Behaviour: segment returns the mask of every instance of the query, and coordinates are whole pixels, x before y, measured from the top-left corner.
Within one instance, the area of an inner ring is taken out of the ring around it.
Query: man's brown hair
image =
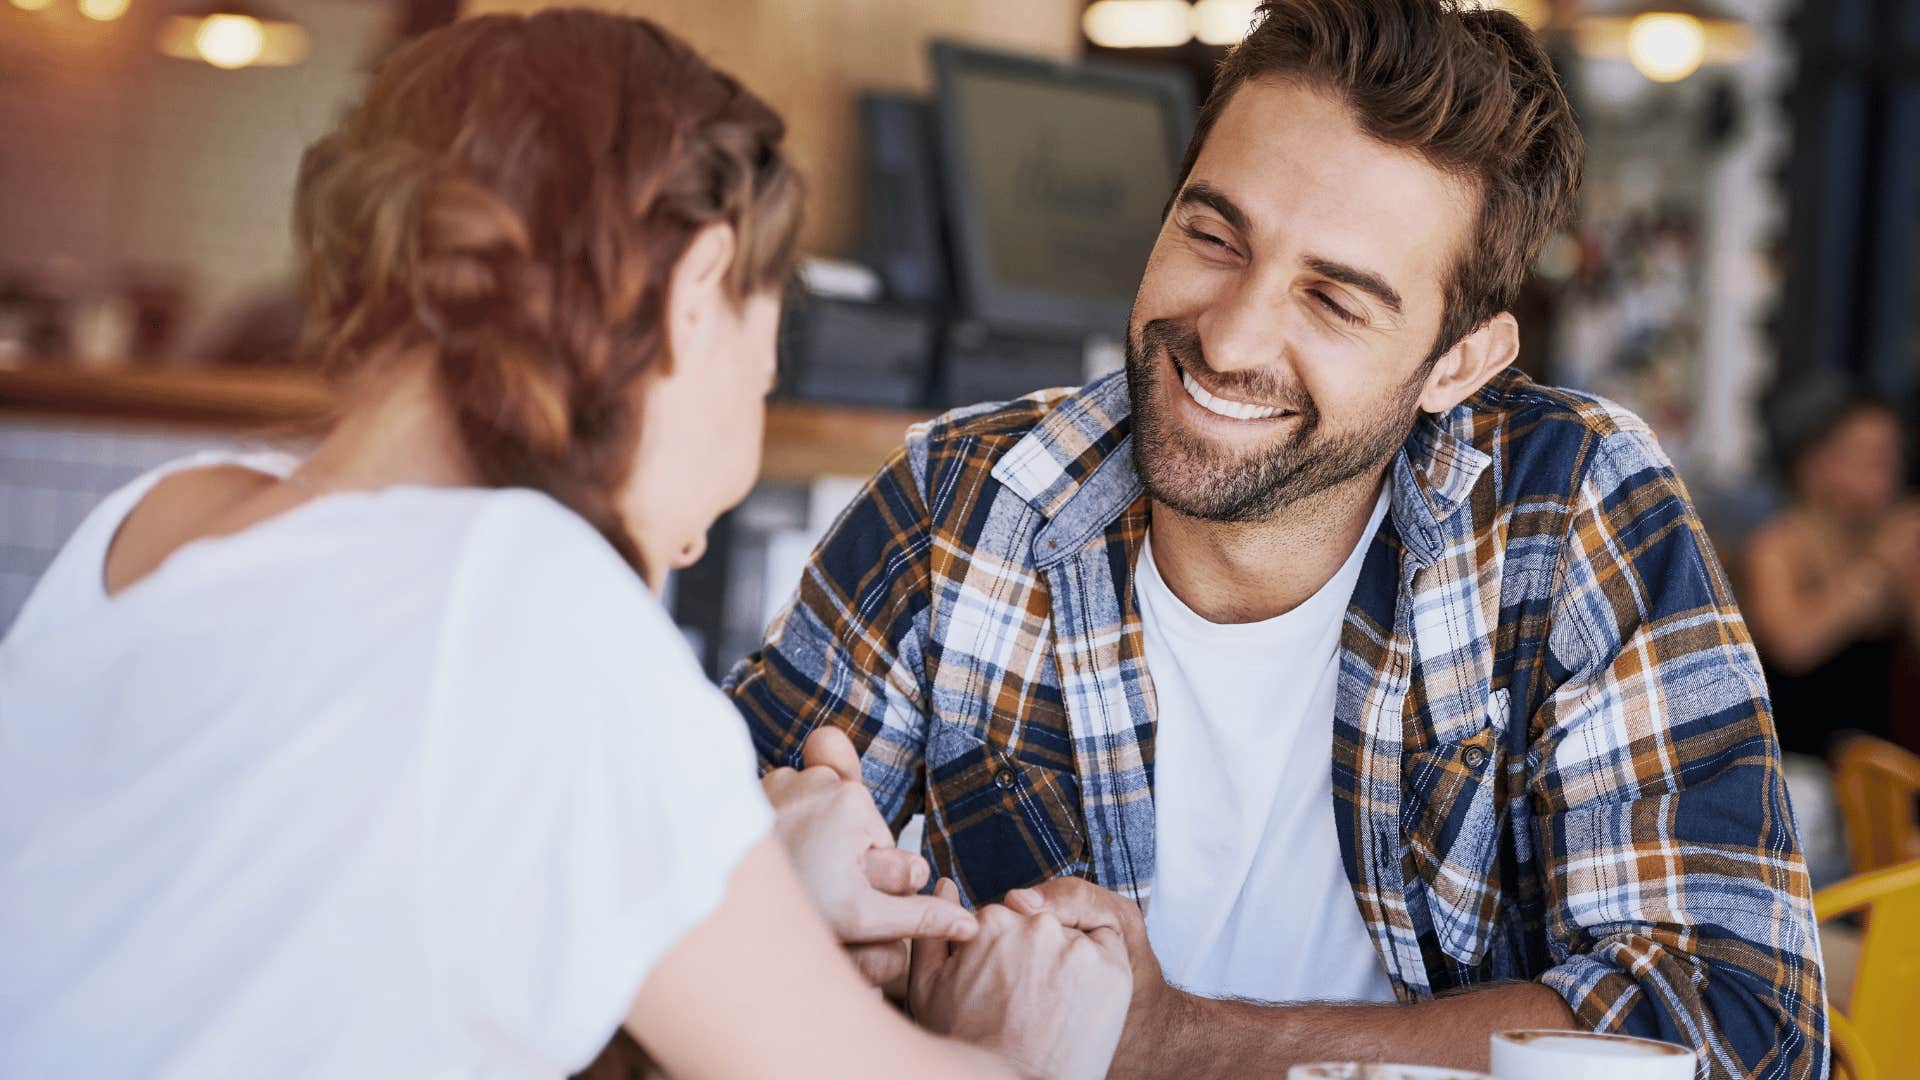
[[[1239,87],[1252,80],[1296,80],[1349,105],[1362,129],[1383,143],[1417,153],[1435,167],[1469,180],[1480,194],[1476,226],[1442,286],[1445,305],[1433,359],[1512,304],[1544,242],[1571,216],[1585,156],[1583,139],[1549,58],[1532,32],[1514,15],[1443,0],[1264,0],[1246,37],[1224,60],[1200,113],[1179,174],[1183,185],[1214,123]]]

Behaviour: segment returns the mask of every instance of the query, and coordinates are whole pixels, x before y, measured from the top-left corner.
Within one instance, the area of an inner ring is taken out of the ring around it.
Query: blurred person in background
[[[1895,739],[1896,676],[1920,626],[1920,503],[1905,492],[1905,438],[1896,409],[1873,395],[1822,383],[1784,395],[1781,418],[1782,465],[1789,501],[1783,511],[1752,534],[1746,548],[1744,609],[1764,662],[1783,750],[1824,757],[1835,734],[1852,730]]]
[[[1785,387],[1770,412],[1788,505],[1747,539],[1741,569],[1742,607],[1762,656],[1806,859],[1816,887],[1842,879],[1853,871],[1828,756],[1844,735],[1853,731],[1893,740],[1920,751],[1901,703],[1909,702],[1916,630],[1920,630],[1920,504],[1904,492],[1905,437],[1897,411],[1885,400],[1833,380],[1818,379]]]
[[[84,523],[39,584],[0,653],[0,1076],[560,1075],[581,1067],[623,1026],[668,1073],[699,1077],[1102,1076],[1122,1027],[1131,979],[1118,933],[956,903],[950,884],[928,897],[918,856],[893,851],[844,738],[811,741],[800,765],[758,781],[741,718],[708,682],[649,586],[699,555],[707,528],[756,478],[780,293],[792,263],[802,190],[780,146],[782,122],[766,105],[648,21],[581,12],[477,18],[425,36],[387,61],[360,109],[305,156],[296,201],[316,354],[339,380],[341,414],[311,457],[205,455],[158,470],[112,496]],[[930,936],[910,988],[918,1020],[980,1045],[937,1039],[911,1025],[865,985],[831,933],[853,941]]]
[[[972,901],[1122,923],[1136,992],[1113,1077],[1275,1076],[1297,1061],[1347,1057],[1485,1068],[1489,1033],[1524,1026],[1624,1032],[1697,1047],[1703,1076],[1824,1077],[1827,1049],[1819,952],[1760,665],[1686,491],[1644,422],[1614,404],[1532,382],[1514,370],[1518,287],[1575,202],[1585,146],[1545,49],[1512,13],[1441,0],[1274,0],[1223,64],[1200,116],[1131,310],[1124,375],[957,412],[917,427],[816,549],[794,599],[727,681],[766,764],[792,763],[819,727],[843,728],[867,753],[865,778],[895,828],[922,810],[935,866]]]

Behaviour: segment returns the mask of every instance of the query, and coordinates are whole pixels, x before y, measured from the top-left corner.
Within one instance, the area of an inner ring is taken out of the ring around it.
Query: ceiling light
[[[1098,46],[1109,48],[1153,48],[1178,47],[1192,39],[1192,10],[1186,0],[1098,0],[1085,10],[1082,17],[1082,28],[1088,40]]]
[[[169,17],[164,21],[156,44],[161,53],[175,58],[198,61],[229,70],[252,66],[286,66],[300,63],[308,54],[310,43],[306,30],[296,22],[280,18],[260,5],[235,0],[203,6],[194,11]]]
[[[1629,61],[1646,79],[1667,84],[1685,79],[1705,64],[1730,64],[1744,59],[1752,48],[1752,30],[1746,23],[1727,15],[1702,0],[1651,0],[1617,12],[1584,16],[1578,23],[1579,50],[1588,57]]]
[[[1192,12],[1193,33],[1198,40],[1209,45],[1233,45],[1238,43],[1248,32],[1259,0],[1199,0]]]
[[[90,19],[103,22],[116,20],[125,15],[130,6],[130,0],[80,0],[77,6],[81,14]]]
[[[216,14],[202,20],[194,36],[195,50],[202,59],[215,67],[233,69],[244,67],[258,60],[264,50],[265,33],[262,24],[250,15]]]
[[[1629,25],[1627,47],[1629,59],[1642,74],[1656,82],[1676,82],[1694,73],[1705,58],[1705,36],[1703,27],[1699,20],[1689,15],[1674,13],[1647,13],[1635,17]]]

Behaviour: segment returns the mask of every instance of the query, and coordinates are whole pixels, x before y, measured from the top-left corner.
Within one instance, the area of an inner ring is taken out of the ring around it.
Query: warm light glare
[[[12,5],[18,9],[31,12],[44,10],[52,4],[53,0],[11,0]]]
[[[205,63],[229,70],[240,67],[296,65],[302,62],[309,53],[310,42],[306,30],[297,23],[275,20],[263,20],[234,13],[217,13],[204,16],[172,16],[162,20],[155,42],[156,49],[164,55],[178,59]]]
[[[125,15],[130,5],[131,0],[80,0],[78,7],[82,15],[97,21],[114,21]]]
[[[1193,11],[1193,31],[1196,38],[1208,45],[1235,45],[1242,39],[1249,28],[1258,0],[1199,0]]]
[[[1095,45],[1110,48],[1174,47],[1184,44],[1191,39],[1191,10],[1186,0],[1099,0],[1083,12],[1082,25],[1087,39]]]
[[[1629,59],[1642,74],[1656,82],[1669,83],[1685,79],[1699,68],[1705,57],[1707,37],[1699,20],[1689,15],[1673,13],[1647,13],[1634,18],[1628,30],[1627,50]]]
[[[235,69],[247,66],[259,58],[266,41],[261,23],[248,15],[218,14],[208,17],[202,22],[194,38],[194,46],[200,57],[213,66],[224,69]]]

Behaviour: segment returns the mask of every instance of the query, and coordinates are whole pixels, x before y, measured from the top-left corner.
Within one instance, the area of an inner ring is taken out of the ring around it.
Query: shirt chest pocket
[[[1432,926],[1441,950],[1457,963],[1473,967],[1484,955],[1491,937],[1500,895],[1498,860],[1502,816],[1498,801],[1499,778],[1505,766],[1504,737],[1508,722],[1509,690],[1501,688],[1490,695],[1482,718],[1452,726],[1437,742],[1403,757],[1402,822],[1414,873],[1425,893]]]
[[[966,898],[975,905],[997,901],[1008,889],[1037,885],[1055,876],[1080,874],[1085,868],[1087,848],[1079,822],[1080,790],[1070,763],[1053,764],[1039,752],[1000,747],[972,732],[934,718],[930,723],[927,753],[927,840],[939,872],[955,878]]]

